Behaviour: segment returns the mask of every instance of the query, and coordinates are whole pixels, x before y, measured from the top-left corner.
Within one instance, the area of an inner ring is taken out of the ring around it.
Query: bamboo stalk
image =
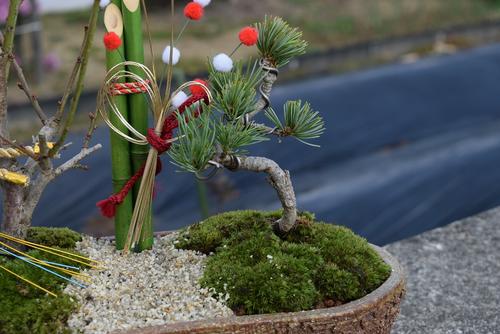
[[[122,7],[124,26],[125,52],[127,60],[143,64],[144,62],[144,52],[142,22],[140,0],[122,0]],[[148,105],[144,94],[127,95],[129,110],[134,111],[129,114],[129,120],[132,126],[138,131],[146,136],[148,125]],[[150,204],[147,209],[149,211],[144,217],[141,240],[136,249],[139,251],[152,248],[153,242],[152,207]],[[146,162],[149,150],[147,146],[131,144],[131,158],[133,171],[139,170]],[[139,181],[133,188],[134,203],[137,203],[140,186]],[[127,69],[137,75],[144,77],[144,73],[138,68],[134,66]]]
[[[110,131],[111,154],[112,164],[112,173],[113,191],[116,192],[120,191],[132,174],[131,165],[130,144],[113,131]],[[115,216],[115,245],[117,249],[123,249],[130,224],[133,207],[133,194],[128,194],[124,201],[117,208]],[[121,0],[113,0],[111,4],[106,7],[104,23],[108,32],[115,32],[119,37],[123,39],[123,22],[120,8],[121,4]],[[107,68],[108,70],[122,62],[121,56],[124,52],[123,44],[118,50],[106,52]],[[119,95],[114,97],[115,102],[118,109],[126,120],[129,116],[127,98],[125,95]],[[128,133],[127,129],[114,113],[110,113],[109,117],[112,124],[124,133]],[[117,82],[124,82],[124,79]]]

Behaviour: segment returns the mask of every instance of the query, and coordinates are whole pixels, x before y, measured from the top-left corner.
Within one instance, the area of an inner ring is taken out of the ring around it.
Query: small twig
[[[61,121],[67,102],[74,86],[75,81],[79,71],[81,67],[83,54],[85,48],[84,47],[88,41],[88,26],[84,26],[84,37],[80,51],[79,55],[76,60],[71,73],[65,90],[61,99],[58,103],[58,109],[54,116],[55,121],[58,123]]]
[[[19,80],[18,86],[25,94],[31,103],[35,111],[44,126],[46,123],[48,118],[42,109],[39,103],[36,95],[32,93],[32,91],[24,75],[22,68],[16,60],[12,53],[9,56],[17,76]],[[4,35],[0,31],[0,44],[3,44],[4,40]]]
[[[71,100],[70,110],[60,136],[49,153],[49,156],[55,156],[63,144],[66,138],[73,121],[79,102],[80,97],[83,90],[84,82],[89,55],[93,40],[94,33],[96,28],[100,2],[99,0],[94,0],[91,16],[89,20],[88,30],[86,32],[86,39],[83,45],[83,51],[81,54],[81,66],[79,72],[74,95]]]
[[[61,147],[60,151],[61,151],[65,150],[73,144],[72,142],[69,142],[67,143]]]
[[[51,169],[51,162],[48,156],[49,150],[49,149],[47,145],[47,140],[45,135],[41,134],[40,133],[38,137],[39,155],[39,163],[40,167],[43,171],[47,171]]]
[[[257,123],[251,123],[251,125],[260,129],[261,129],[267,133],[265,134],[269,134],[274,135],[280,137],[284,137],[288,135],[276,127],[272,128],[263,124]]]
[[[82,149],[80,153],[75,156],[54,170],[55,176],[59,176],[60,175],[66,171],[73,168],[76,165],[83,159],[95,151],[96,151],[102,148],[102,144],[96,144],[96,145],[90,148]]]
[[[76,164],[71,168],[76,169],[80,169],[86,171],[90,170],[89,169],[88,165],[78,164]]]
[[[8,14],[5,24],[5,33],[4,40],[2,44],[2,53],[0,53],[0,133],[5,137],[9,137],[9,131],[7,125],[8,104],[7,103],[7,89],[9,76],[10,62],[10,57],[8,56],[12,51],[16,25],[19,7],[21,3],[21,0],[11,0],[10,2]]]
[[[7,138],[0,134],[0,140],[12,147],[18,150],[27,156],[29,156],[31,159],[36,160],[39,158],[34,154],[20,145]]]
[[[97,128],[96,123],[97,118],[95,112],[90,112],[89,115],[90,122],[89,127],[85,136],[83,144],[83,148],[88,148],[89,146],[90,141],[95,130]]]
[[[9,55],[12,52],[16,25],[19,12],[19,8],[21,4],[22,0],[11,0],[9,6],[8,15],[5,24],[5,38],[2,42],[2,48],[5,54],[3,56]],[[7,81],[9,77],[10,61],[11,60],[5,59],[5,63],[2,62],[2,67],[0,70],[2,71]]]

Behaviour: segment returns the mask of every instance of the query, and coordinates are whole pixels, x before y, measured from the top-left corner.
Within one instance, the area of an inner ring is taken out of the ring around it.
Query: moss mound
[[[196,250],[208,254],[212,253],[207,262],[207,266],[201,281],[202,286],[212,288],[218,293],[228,293],[230,297],[227,305],[240,314],[255,314],[298,311],[312,309],[317,307],[339,305],[362,297],[380,286],[389,276],[391,270],[365,240],[344,227],[316,222],[311,214],[305,213],[299,215],[299,225],[285,237],[280,238],[273,233],[271,223],[280,217],[280,212],[236,211],[214,216],[200,223],[193,225],[181,232],[177,242],[177,248]]]
[[[28,232],[26,240],[32,242],[52,247],[57,247],[70,249],[74,249],[76,246],[76,242],[83,240],[80,234],[68,228],[60,228],[38,227],[33,227],[28,230]]]
[[[62,293],[66,283],[43,271],[33,267],[20,260],[13,260],[0,255],[0,264],[10,270],[28,279],[57,294],[57,298],[50,296],[13,276],[3,270],[0,270],[0,334],[35,333],[71,333],[66,327],[67,318],[77,309],[77,303],[68,296]],[[53,247],[69,250],[74,249],[75,241],[82,239],[79,234],[68,229],[32,228],[29,233],[30,241]],[[31,250],[27,253],[34,257],[65,264],[71,264],[65,259],[35,250]]]

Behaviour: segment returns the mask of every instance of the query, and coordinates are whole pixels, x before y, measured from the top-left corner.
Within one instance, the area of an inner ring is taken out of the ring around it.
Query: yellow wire
[[[0,241],[0,245],[4,246],[17,253],[34,261],[35,263],[43,265],[63,272],[70,275],[80,276],[80,273],[63,268],[53,265],[49,264],[44,261],[43,261],[31,256],[28,254],[18,250]]]
[[[18,278],[43,291],[55,297],[57,297],[58,296],[54,293],[46,289],[27,279],[13,272],[5,267],[1,265],[0,264],[0,268],[4,270]]]
[[[3,233],[0,233],[0,237],[26,245],[33,248],[41,250],[54,255],[59,256],[66,259],[91,267],[96,268],[100,267],[72,258],[73,257],[83,259],[89,262],[98,263],[96,264],[102,265],[102,263],[98,261],[82,256],[54,248],[30,242],[25,240],[19,239]],[[63,253],[72,256],[70,257],[62,255]]]

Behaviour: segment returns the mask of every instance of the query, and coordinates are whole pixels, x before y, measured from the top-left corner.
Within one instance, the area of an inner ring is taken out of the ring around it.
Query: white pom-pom
[[[199,4],[203,7],[205,7],[209,5],[211,1],[212,0],[193,0],[194,2]]]
[[[217,55],[213,58],[213,65],[216,70],[222,72],[229,72],[232,70],[233,66],[233,60],[226,54],[222,53]]]
[[[100,7],[103,8],[107,7],[110,3],[110,0],[100,0]]]
[[[162,60],[165,64],[169,64],[170,62],[170,46],[167,46],[164,50],[162,57]],[[173,65],[176,65],[179,61],[181,55],[179,50],[178,49],[174,47],[172,53]]]
[[[179,108],[188,98],[187,94],[182,91],[179,91],[172,99],[172,104],[175,108]]]

